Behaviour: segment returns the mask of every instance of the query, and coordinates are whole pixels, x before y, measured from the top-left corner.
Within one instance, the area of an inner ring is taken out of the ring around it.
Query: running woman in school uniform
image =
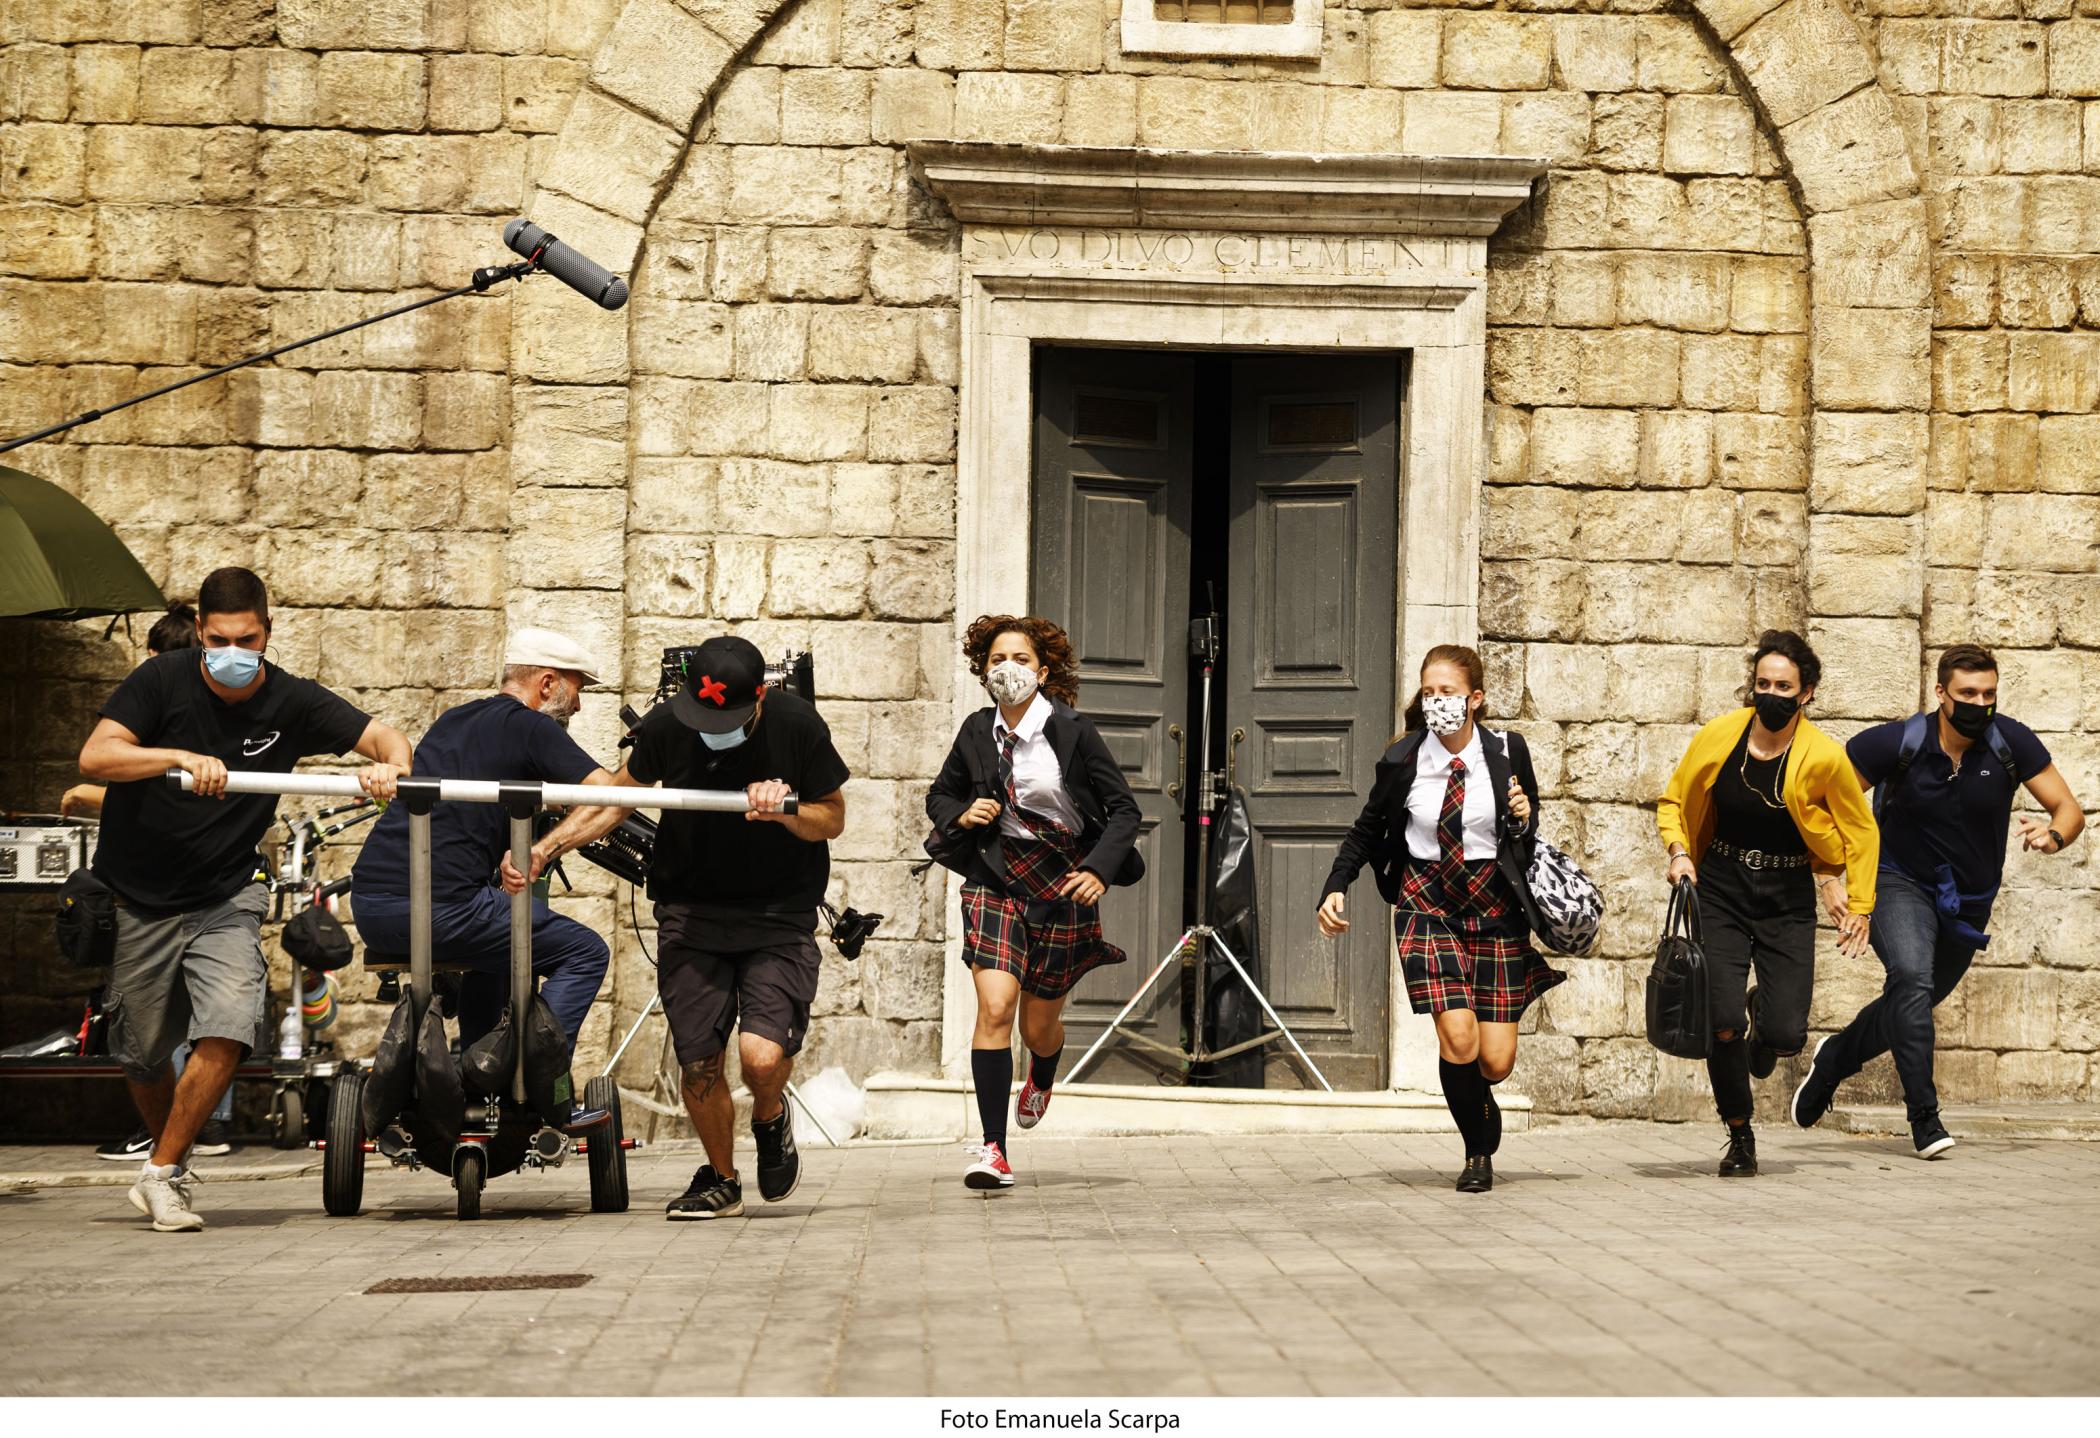
[[[1378,761],[1370,797],[1342,844],[1327,879],[1316,921],[1323,937],[1346,933],[1345,891],[1368,862],[1383,898],[1394,903],[1399,954],[1412,1009],[1435,1016],[1443,1093],[1465,1143],[1465,1165],[1455,1184],[1459,1192],[1489,1192],[1503,1123],[1491,1087],[1508,1076],[1516,1060],[1519,1020],[1530,1003],[1566,977],[1546,964],[1529,940],[1542,927],[1525,875],[1537,836],[1538,789],[1526,743],[1521,734],[1493,732],[1478,722],[1485,703],[1482,661],[1470,647],[1443,644],[1428,651],[1402,734]]]
[[[1727,1126],[1728,1144],[1717,1170],[1722,1177],[1757,1173],[1751,1080],[1770,1075],[1779,1059],[1804,1048],[1812,992],[1818,890],[1839,934],[1839,952],[1852,957],[1866,952],[1879,848],[1878,828],[1841,745],[1801,716],[1820,679],[1820,662],[1805,640],[1791,631],[1769,630],[1761,634],[1752,659],[1751,703],[1708,722],[1695,736],[1658,804],[1657,826],[1668,853],[1668,881],[1692,880],[1697,887],[1715,1038],[1707,1063],[1718,1111]]]
[[[1989,939],[1985,931],[2002,877],[2013,803],[2023,785],[2047,814],[2022,814],[2016,822],[2024,850],[2058,855],[2084,828],[2084,814],[2042,741],[2031,729],[1998,711],[1998,667],[1990,651],[1967,643],[1945,650],[1937,664],[1936,709],[1861,731],[1846,746],[1863,786],[1876,790],[1877,811],[1886,824],[1871,942],[1886,971],[1885,990],[1838,1033],[1822,1040],[1792,1102],[1792,1117],[1803,1127],[1813,1126],[1827,1112],[1841,1083],[1883,1052],[1893,1052],[1918,1158],[1939,1159],[1955,1145],[1940,1118],[1933,1076],[1934,1007],[1951,993]]]
[[[1092,722],[1076,711],[1077,661],[1065,631],[1045,618],[998,615],[977,618],[962,645],[968,665],[996,702],[965,719],[926,800],[927,815],[944,837],[962,838],[964,962],[971,967],[979,1008],[972,1041],[972,1070],[983,1133],[964,1178],[971,1189],[1001,1190],[1015,1182],[1007,1151],[1007,1097],[1014,1079],[1011,1034],[1017,1017],[1032,1060],[1014,1112],[1021,1128],[1032,1128],[1046,1112],[1064,1042],[1062,1011],[1072,987],[1093,967],[1122,962],[1126,955],[1103,938],[1097,906],[1110,883],[1128,885],[1142,877],[1144,864],[1133,848],[1142,815],[1121,771]]]

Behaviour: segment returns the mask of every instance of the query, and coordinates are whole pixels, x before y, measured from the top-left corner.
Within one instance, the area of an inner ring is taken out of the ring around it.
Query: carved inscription
[[[1169,230],[1032,228],[975,226],[967,231],[965,258],[976,261],[1016,261],[1088,269],[1135,268],[1232,272],[1297,272],[1342,275],[1370,275],[1417,269],[1466,270],[1478,268],[1481,242],[1435,238]]]

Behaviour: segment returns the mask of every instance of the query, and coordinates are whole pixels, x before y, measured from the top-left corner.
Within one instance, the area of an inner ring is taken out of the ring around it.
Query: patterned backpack
[[[1544,922],[1545,930],[1539,936],[1553,952],[1578,957],[1588,953],[1598,941],[1603,906],[1600,892],[1592,880],[1562,851],[1541,837],[1536,840],[1534,853],[1526,876],[1539,918]]]

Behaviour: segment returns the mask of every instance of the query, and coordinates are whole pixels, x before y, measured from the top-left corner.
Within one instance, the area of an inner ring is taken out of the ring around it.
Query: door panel
[[[1399,365],[1398,357],[1289,356],[1236,358],[1233,369],[1229,634],[1240,648],[1227,665],[1227,731],[1245,730],[1236,758],[1255,829],[1264,961],[1271,1001],[1336,1088],[1371,1088],[1384,1084],[1391,998],[1391,936],[1382,921],[1361,921],[1340,941],[1319,939],[1312,918],[1334,852],[1356,813],[1393,721]],[[1269,1047],[1266,1073],[1272,1087],[1308,1083],[1286,1048]]]
[[[1101,909],[1106,935],[1130,955],[1123,965],[1097,970],[1079,984],[1067,1009],[1068,1048],[1075,1056],[1096,1037],[1182,932],[1184,829],[1180,807],[1167,789],[1179,777],[1176,744],[1167,731],[1188,708],[1186,633],[1192,484],[1193,362],[1188,355],[1044,348],[1037,349],[1033,608],[1067,628],[1080,661],[1082,710],[1094,719],[1130,783],[1145,818],[1139,844],[1148,875],[1137,887],[1111,890]],[[1169,981],[1131,1026],[1169,1045],[1178,1037],[1177,988]],[[1135,1059],[1129,1046],[1111,1046],[1086,1076],[1093,1081],[1130,1081],[1157,1072],[1156,1061]]]

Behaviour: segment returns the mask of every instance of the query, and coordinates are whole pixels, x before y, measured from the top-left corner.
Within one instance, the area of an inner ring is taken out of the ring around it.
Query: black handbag
[[[346,967],[355,957],[354,946],[344,926],[323,904],[315,904],[301,911],[285,924],[279,939],[288,954],[302,968],[318,971],[329,971]]]
[[[1703,952],[1695,887],[1690,879],[1681,880],[1675,885],[1646,986],[1646,1034],[1649,1042],[1659,1050],[1680,1058],[1703,1059],[1709,1056],[1713,1039],[1711,1016],[1710,971]]]
[[[58,948],[69,963],[82,972],[99,975],[113,964],[115,944],[115,893],[89,869],[83,868],[72,872],[59,888],[55,926]]]

